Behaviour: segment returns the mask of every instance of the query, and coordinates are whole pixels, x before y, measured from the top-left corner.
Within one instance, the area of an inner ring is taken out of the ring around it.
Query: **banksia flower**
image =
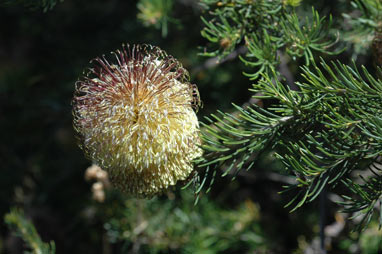
[[[178,61],[157,47],[136,45],[123,47],[122,51],[111,52],[115,57],[113,61],[109,61],[104,57],[95,59],[88,73],[76,83],[73,105],[74,127],[85,155],[108,172],[112,184],[123,191],[139,196],[151,196],[164,190],[178,181],[186,179],[193,170],[192,160],[201,155],[198,120],[194,111],[199,106],[200,102],[196,86],[189,83],[188,73]]]

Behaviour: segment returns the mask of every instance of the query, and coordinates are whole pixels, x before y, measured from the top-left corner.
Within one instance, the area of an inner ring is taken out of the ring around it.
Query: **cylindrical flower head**
[[[95,59],[88,73],[76,83],[73,105],[74,127],[85,155],[109,173],[110,181],[117,187],[123,191],[139,196],[151,196],[164,190],[178,181],[186,179],[193,170],[192,160],[201,155],[198,120],[194,111],[198,107],[200,102],[196,85],[189,84],[189,77],[188,73],[177,60],[157,47],[146,45],[127,46],[120,51],[112,52],[115,57],[113,61],[109,61],[104,57]]]

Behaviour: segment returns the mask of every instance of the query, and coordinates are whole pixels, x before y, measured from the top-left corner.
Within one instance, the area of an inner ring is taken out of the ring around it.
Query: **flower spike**
[[[110,62],[105,56],[94,59],[88,73],[76,82],[73,103],[74,128],[77,134],[80,145],[86,156],[108,172],[113,185],[121,190],[137,196],[149,197],[161,192],[178,181],[186,179],[193,170],[192,161],[203,154],[200,147],[199,126],[195,111],[200,105],[199,93],[196,86],[189,83],[189,74],[176,59],[168,55],[160,48],[147,45],[123,45],[122,49],[111,53],[116,58]]]

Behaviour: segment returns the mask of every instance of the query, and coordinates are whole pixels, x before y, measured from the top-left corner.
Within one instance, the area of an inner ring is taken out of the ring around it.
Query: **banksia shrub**
[[[163,191],[180,180],[186,179],[193,170],[192,161],[201,155],[198,120],[195,113],[200,103],[197,87],[189,83],[189,77],[188,73],[177,60],[157,47],[146,45],[129,45],[112,53],[114,60],[108,60],[105,56],[95,59],[91,62],[92,66],[89,70],[76,84],[73,102],[74,127],[79,140],[80,146],[88,158],[108,172],[112,184],[121,190],[137,196],[151,196]]]

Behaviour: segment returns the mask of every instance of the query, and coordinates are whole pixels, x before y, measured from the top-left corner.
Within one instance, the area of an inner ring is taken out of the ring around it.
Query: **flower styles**
[[[116,57],[113,64],[104,57],[93,60],[94,65],[85,76],[76,83],[73,101],[74,128],[80,141],[80,145],[86,156],[108,172],[112,184],[123,191],[139,196],[151,196],[163,191],[180,180],[186,179],[193,170],[192,160],[202,155],[200,144],[198,120],[194,111],[200,104],[197,87],[189,83],[189,77],[188,73],[177,60],[160,49],[149,45],[125,45],[122,50],[111,53]]]

